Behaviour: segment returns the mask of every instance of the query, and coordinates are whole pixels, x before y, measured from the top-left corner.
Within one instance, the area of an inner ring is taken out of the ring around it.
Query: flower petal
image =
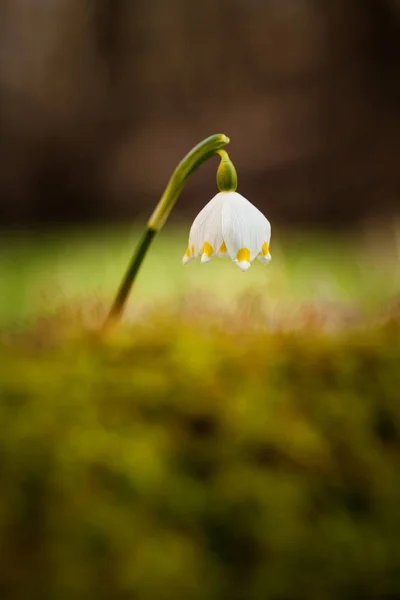
[[[193,259],[193,258],[191,254],[190,248],[188,247],[185,252],[184,257],[183,255],[182,262],[183,264],[187,264],[189,261]]]
[[[242,261],[234,260],[235,264],[243,271],[245,271],[251,266],[250,262],[244,260]]]
[[[202,263],[206,263],[210,261],[212,256],[213,256],[214,252],[213,246],[209,243],[208,242],[204,242],[202,252],[201,261]]]
[[[237,192],[227,192],[225,201],[222,207],[222,235],[226,245],[229,256],[234,260],[237,260],[237,254],[242,249],[248,249],[250,254],[249,262],[253,261],[262,249],[264,243],[269,244],[271,232],[270,223],[262,213],[252,204]]]
[[[227,250],[225,242],[223,241],[218,251],[218,256],[227,256],[228,253]]]
[[[269,246],[268,242],[265,241],[262,246],[261,252],[258,255],[258,260],[265,263],[269,263],[271,260],[271,255],[269,251]]]
[[[251,266],[250,261],[250,250],[247,248],[241,248],[238,252],[236,256],[235,262],[243,272],[246,270]]]
[[[271,254],[265,255],[259,254],[257,257],[259,261],[265,263],[269,263],[271,260],[272,259]]]
[[[189,239],[189,248],[194,247],[194,256],[201,254],[206,254],[210,259],[213,254],[217,253],[223,242],[222,233],[222,219],[221,215],[226,193],[218,193],[200,212],[195,219],[190,230]],[[212,247],[212,251],[211,255],[204,251],[204,244],[207,243]]]

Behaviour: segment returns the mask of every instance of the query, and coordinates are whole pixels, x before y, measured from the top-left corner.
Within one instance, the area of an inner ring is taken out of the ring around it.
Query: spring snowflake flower
[[[209,262],[213,256],[229,256],[238,266],[243,271],[247,270],[256,256],[261,262],[269,263],[271,259],[269,248],[271,233],[271,227],[269,222],[261,212],[243,196],[235,191],[221,191],[203,208],[194,221],[190,230],[188,247],[182,261],[184,265],[201,254],[201,263]]]

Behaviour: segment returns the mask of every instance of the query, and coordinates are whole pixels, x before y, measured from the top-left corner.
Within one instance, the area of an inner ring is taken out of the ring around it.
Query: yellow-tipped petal
[[[246,248],[241,248],[237,253],[236,257],[236,261],[235,261],[241,270],[243,271],[247,270],[250,266],[250,250]]]
[[[226,255],[227,253],[227,248],[225,242],[222,242],[222,243],[219,249],[218,254],[221,255]]]
[[[227,199],[222,208],[222,238],[225,242],[227,247],[229,256],[234,260],[237,260],[237,254],[241,249],[246,248],[250,251],[250,257],[249,262],[251,263],[261,251],[262,246],[265,241],[269,242],[270,236],[270,224],[263,214],[245,198],[236,192],[226,192]]]
[[[269,246],[267,242],[264,242],[262,246],[261,252],[258,253],[258,260],[265,263],[269,263],[271,260],[271,255],[269,251]]]
[[[240,261],[236,261],[238,260],[234,261],[242,271],[246,271],[249,267],[250,269],[251,263],[249,262],[244,260],[239,262]]]
[[[190,251],[192,250],[188,247],[182,259],[182,263],[185,264],[191,260],[193,252]]]
[[[239,263],[243,261],[250,262],[250,250],[246,248],[242,248],[237,252],[236,259],[238,262]]]
[[[213,254],[213,249],[212,245],[208,242],[205,242],[203,245],[203,249],[202,253],[208,255],[206,256],[211,257]]]
[[[221,229],[221,214],[222,206],[225,200],[225,194],[219,193],[202,209],[195,219],[190,230],[188,247],[194,246],[195,250],[193,256],[204,255],[204,261],[207,261],[207,257],[209,258],[216,253],[223,240]],[[205,251],[203,248],[205,243],[207,243]],[[210,247],[213,248],[210,254]]]
[[[262,250],[262,255],[267,256],[269,253],[269,246],[267,242],[266,241],[263,243]]]
[[[203,246],[203,249],[201,259],[201,263],[205,263],[210,261],[213,254],[213,248],[211,244],[207,242],[205,242]]]
[[[264,263],[269,263],[271,260],[271,255],[269,251],[269,246],[267,242],[264,242],[262,246],[261,252],[259,252],[257,256],[258,260]]]

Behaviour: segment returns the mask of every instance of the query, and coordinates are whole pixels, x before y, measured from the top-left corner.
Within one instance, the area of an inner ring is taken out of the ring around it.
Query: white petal
[[[268,263],[270,262],[272,258],[270,253],[266,254],[268,255],[260,255],[257,257],[259,261],[263,262],[264,263]]]
[[[263,214],[252,204],[237,192],[229,192],[222,208],[222,235],[226,245],[230,257],[235,260],[239,250],[246,247],[250,252],[250,261],[254,260],[260,251],[264,242],[269,244],[271,235],[271,227],[269,222]]]
[[[182,259],[182,264],[184,265],[188,263],[189,262],[195,258],[192,256],[188,256],[185,252],[185,254]]]
[[[234,261],[237,265],[242,271],[246,271],[251,265],[250,262],[244,260],[239,262],[239,261],[236,260]]]
[[[214,255],[218,252],[223,240],[222,235],[222,209],[225,199],[226,193],[220,192],[202,209],[195,219],[190,230],[189,239],[189,248],[194,247],[194,257],[202,253],[204,243],[207,242],[212,246]],[[207,262],[209,260],[202,259],[202,262]],[[209,258],[206,254],[207,259]]]

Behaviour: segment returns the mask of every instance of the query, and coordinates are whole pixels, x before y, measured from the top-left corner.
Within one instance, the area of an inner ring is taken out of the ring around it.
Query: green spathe
[[[237,173],[235,168],[227,152],[221,149],[218,153],[221,157],[221,161],[217,171],[216,180],[217,178],[217,185],[220,192],[235,192],[237,188]]]

